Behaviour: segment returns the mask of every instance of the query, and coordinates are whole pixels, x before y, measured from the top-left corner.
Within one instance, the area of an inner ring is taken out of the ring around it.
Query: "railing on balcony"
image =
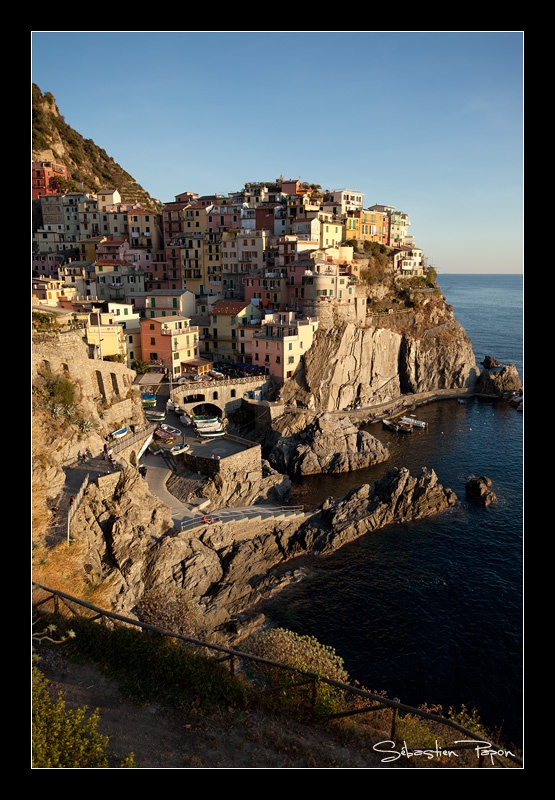
[[[183,334],[194,333],[198,333],[200,327],[196,326],[189,326],[181,328],[162,328],[161,331],[162,335],[175,336]]]

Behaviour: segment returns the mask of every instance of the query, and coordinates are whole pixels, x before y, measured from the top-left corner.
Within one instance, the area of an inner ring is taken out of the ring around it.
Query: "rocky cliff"
[[[267,460],[277,471],[292,475],[329,474],[351,472],[389,459],[389,451],[383,444],[368,432],[360,430],[346,415],[293,413],[289,412],[273,422],[271,439],[275,439]]]
[[[455,319],[452,308],[436,293],[432,293],[413,308],[407,308],[390,315],[368,316],[364,327],[350,324],[317,331],[315,342],[305,357],[302,368],[292,381],[288,381],[283,388],[282,397],[285,401],[324,411],[344,410],[353,404],[368,406],[393,400],[404,394],[430,391],[449,388],[467,388],[471,391],[479,374],[471,343],[463,328]]]
[[[330,553],[352,540],[396,522],[407,522],[443,512],[458,501],[455,494],[438,483],[435,473],[424,470],[415,478],[405,469],[392,468],[381,481],[362,486],[340,499],[330,499],[312,511],[287,518],[255,519],[200,526],[183,532],[175,532],[169,510],[150,494],[146,483],[134,468],[128,467],[116,476],[91,483],[74,523],[74,535],[83,549],[83,568],[91,587],[101,586],[111,610],[133,617],[141,600],[153,588],[164,586],[165,596],[186,597],[190,608],[195,605],[205,630],[195,632],[207,636],[226,629],[231,621],[279,588],[300,577],[298,572],[285,573],[283,568],[289,560],[302,555]]]

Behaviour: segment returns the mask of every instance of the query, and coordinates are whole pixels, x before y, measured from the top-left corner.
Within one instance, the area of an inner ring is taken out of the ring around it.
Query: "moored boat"
[[[145,418],[151,421],[160,422],[165,419],[165,412],[157,410],[153,408],[154,409],[145,409]]]
[[[209,430],[200,428],[201,429],[197,429],[197,433],[200,437],[205,438],[215,438],[224,436],[226,432],[221,426],[220,429]]]
[[[190,445],[186,443],[181,443],[183,444],[179,444],[173,445],[170,449],[170,451],[172,455],[178,455],[187,451],[190,449]]]
[[[195,430],[200,431],[207,431],[218,430],[224,428],[220,420],[209,423],[208,422],[204,423],[194,423]]]
[[[418,420],[415,415],[412,414],[408,416],[404,416],[400,417],[399,422],[411,425],[420,428],[424,429],[428,427],[428,423],[424,421]]]
[[[382,422],[383,425],[390,430],[401,433],[412,433],[413,429],[412,425],[400,421],[387,419],[383,419]]]
[[[209,415],[193,415],[192,419],[194,424],[196,425],[211,424],[209,423],[221,422],[220,418],[216,415],[213,416]]]
[[[156,401],[157,399],[155,394],[148,393],[144,393],[140,395],[143,408],[154,408],[156,405]]]
[[[163,431],[172,437],[180,437],[183,435],[181,430],[164,423],[159,426]]]

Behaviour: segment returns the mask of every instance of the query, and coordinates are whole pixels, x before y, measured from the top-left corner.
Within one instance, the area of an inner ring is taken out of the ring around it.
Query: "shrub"
[[[97,729],[99,718],[98,710],[90,712],[86,706],[72,710],[66,709],[61,691],[56,700],[52,700],[48,690],[49,682],[38,668],[33,667],[32,678],[32,768],[108,768],[106,750],[110,739],[100,734]],[[130,753],[121,766],[133,767],[133,757]]]
[[[323,677],[347,684],[349,677],[342,660],[332,647],[320,643],[315,637],[302,635],[280,628],[274,628],[256,632],[242,643],[243,651],[266,659],[288,665],[302,671],[315,673],[319,677]],[[303,703],[310,697],[312,691],[310,685],[298,686],[302,681],[301,675],[267,665],[252,662],[245,669],[255,677],[265,682],[271,689],[275,690],[281,701],[292,702],[299,698]],[[317,713],[325,715],[335,712],[340,708],[344,692],[325,683],[318,682],[315,709]]]

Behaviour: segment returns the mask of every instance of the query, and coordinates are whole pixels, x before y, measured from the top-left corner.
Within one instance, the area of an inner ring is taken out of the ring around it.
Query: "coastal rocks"
[[[478,477],[474,476],[466,483],[466,494],[469,499],[481,505],[486,507],[497,501],[497,497],[491,489],[492,483],[491,479],[485,476]]]
[[[284,566],[290,560],[317,552],[329,553],[360,536],[396,522],[407,522],[442,512],[456,503],[455,493],[439,485],[435,472],[423,470],[419,476],[413,478],[407,469],[393,469],[380,481],[362,486],[339,500],[329,499],[314,510],[295,515],[247,517],[179,532],[174,531],[170,510],[149,493],[146,482],[131,467],[122,473],[107,495],[93,483],[87,489],[85,501],[79,509],[75,534],[86,554],[84,569],[92,586],[102,588],[105,608],[135,618],[142,597],[156,587],[165,586],[187,596],[202,618],[206,633],[220,628],[299,577],[299,572],[284,572]]]
[[[350,472],[387,460],[390,456],[387,447],[369,433],[358,429],[348,417],[325,413],[317,415],[285,414],[274,424],[274,430],[281,431],[281,435],[270,451],[268,458],[271,465],[277,470],[291,475],[330,474]]]
[[[520,392],[522,389],[522,381],[514,364],[510,364],[502,367],[498,372],[492,372],[485,370],[481,373],[476,383],[475,390],[477,394],[497,396],[501,396],[507,392]]]
[[[369,406],[388,402],[408,392],[418,393],[450,388],[463,388],[472,389],[479,373],[470,341],[461,325],[455,319],[451,308],[443,302],[418,311],[406,310],[388,318],[387,324],[376,317],[369,316],[365,327],[350,324],[324,331],[318,330],[312,346],[305,356],[302,369],[282,388],[283,401],[327,411],[343,410],[354,404]]]
[[[360,536],[377,530],[389,524],[412,521],[437,514],[456,504],[457,496],[451,489],[441,486],[434,471],[423,468],[419,476],[413,477],[406,468],[393,468],[380,481],[357,488],[338,501],[326,501],[314,515],[299,529],[299,537],[305,550],[316,550],[322,553],[331,552]]]
[[[490,369],[502,366],[501,362],[497,361],[496,359],[491,356],[487,355],[482,362],[485,369]]]

